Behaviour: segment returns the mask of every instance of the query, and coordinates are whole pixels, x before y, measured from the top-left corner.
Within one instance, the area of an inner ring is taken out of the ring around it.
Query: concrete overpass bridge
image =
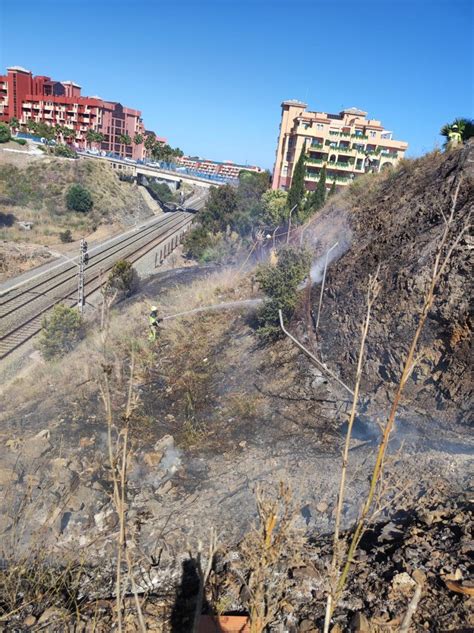
[[[207,188],[221,185],[226,183],[219,181],[188,174],[185,172],[169,170],[144,164],[139,164],[109,157],[105,157],[83,153],[79,153],[82,158],[106,161],[111,164],[112,168],[120,174],[133,177],[138,179],[141,176],[156,178],[165,182],[167,182],[175,188],[178,183],[182,181],[191,185]]]

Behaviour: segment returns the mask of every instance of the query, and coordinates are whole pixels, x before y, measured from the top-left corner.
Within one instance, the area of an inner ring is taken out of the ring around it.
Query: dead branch
[[[380,284],[378,280],[379,269],[374,276],[370,276],[368,284],[366,304],[367,308],[363,326],[358,361],[352,406],[347,429],[342,462],[340,484],[339,488],[335,521],[333,544],[333,552],[331,566],[331,577],[332,583],[336,581],[338,576],[339,542],[340,527],[344,500],[349,451],[353,425],[356,416],[363,365],[365,346],[371,315],[371,310],[380,290]],[[324,633],[328,633],[329,629],[333,598],[336,589],[335,585],[328,594],[324,627]]]

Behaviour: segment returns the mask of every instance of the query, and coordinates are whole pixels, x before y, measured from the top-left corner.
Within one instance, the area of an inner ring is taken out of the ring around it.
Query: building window
[[[370,131],[370,136],[371,138],[375,138],[376,136],[376,132],[374,131]]]

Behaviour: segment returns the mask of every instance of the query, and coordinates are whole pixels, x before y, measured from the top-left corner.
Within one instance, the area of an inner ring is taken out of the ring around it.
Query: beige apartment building
[[[302,150],[306,149],[306,172],[305,185],[307,190],[312,190],[316,187],[322,167],[326,165],[326,183],[329,188],[334,181],[337,187],[348,185],[356,177],[370,171],[378,171],[392,167],[403,157],[408,146],[406,142],[394,140],[391,131],[385,130],[380,121],[366,118],[368,113],[354,108],[345,109],[338,114],[306,111],[307,104],[296,100],[289,100],[282,103],[282,115],[272,183],[272,188],[287,190],[291,184],[294,168]]]

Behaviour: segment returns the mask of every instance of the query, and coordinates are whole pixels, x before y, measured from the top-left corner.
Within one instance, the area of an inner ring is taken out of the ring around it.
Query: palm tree
[[[89,128],[86,134],[86,142],[88,142],[92,147],[92,144],[96,143],[97,144],[101,143],[104,139],[104,135],[99,132],[98,132],[92,128]]]
[[[445,141],[443,145],[444,149],[448,146],[450,139],[449,134],[452,132],[454,125],[457,125],[459,133],[461,134],[461,138],[463,142],[474,136],[474,122],[472,119],[462,118],[456,118],[450,123],[445,124],[440,130],[440,134],[445,137]]]
[[[126,134],[121,134],[118,139],[120,144],[129,145],[131,145],[132,141],[129,135],[125,133]]]
[[[134,137],[133,142],[137,145],[141,144],[143,141],[143,136],[140,134],[136,134]]]
[[[20,127],[20,123],[17,117],[12,117],[9,122],[9,127],[10,125],[11,130],[16,130]]]

